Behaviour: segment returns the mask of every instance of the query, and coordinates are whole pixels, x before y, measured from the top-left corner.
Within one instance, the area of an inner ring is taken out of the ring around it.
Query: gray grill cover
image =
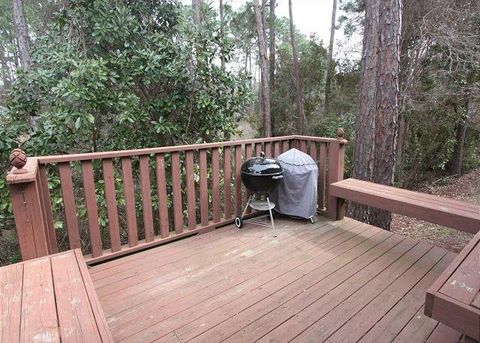
[[[310,218],[316,214],[317,206],[317,194],[318,168],[316,162],[308,155],[296,149],[291,149],[278,156],[277,160],[280,162],[284,172],[284,179],[271,195],[272,199],[276,205],[275,210],[283,214],[305,218]]]

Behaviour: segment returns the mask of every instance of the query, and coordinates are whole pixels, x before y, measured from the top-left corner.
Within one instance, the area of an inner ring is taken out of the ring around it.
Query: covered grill
[[[269,216],[271,224],[275,234],[275,229],[272,212],[275,205],[269,198],[271,192],[275,190],[279,186],[283,179],[283,169],[279,162],[274,159],[266,158],[264,153],[262,152],[260,157],[251,158],[243,163],[241,169],[241,176],[244,186],[252,193],[249,197],[242,215],[235,218],[235,225],[240,229],[243,225],[243,218],[249,206],[257,211],[268,211],[268,215],[263,217]],[[257,218],[248,222],[260,225],[267,225],[260,221],[258,216]]]

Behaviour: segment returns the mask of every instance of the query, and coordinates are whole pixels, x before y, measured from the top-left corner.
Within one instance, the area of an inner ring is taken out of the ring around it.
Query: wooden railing
[[[7,177],[10,191],[21,253],[24,260],[46,255],[62,250],[81,248],[88,263],[95,263],[218,227],[232,222],[235,215],[239,214],[246,200],[240,177],[240,168],[243,161],[264,151],[266,155],[275,157],[293,147],[308,153],[319,163],[318,208],[326,211],[331,218],[336,219],[338,211],[337,202],[329,200],[328,185],[343,178],[344,141],[342,137],[328,138],[301,136],[285,136],[259,139],[121,151],[34,157],[17,160]],[[51,199],[56,186],[61,197]]]

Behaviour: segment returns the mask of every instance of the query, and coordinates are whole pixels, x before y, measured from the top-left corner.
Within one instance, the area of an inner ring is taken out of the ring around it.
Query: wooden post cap
[[[23,169],[23,168],[27,162],[27,157],[26,153],[22,150],[18,148],[15,148],[11,153],[9,157],[10,165],[16,168],[13,171],[14,174],[23,174],[28,172],[27,170]]]

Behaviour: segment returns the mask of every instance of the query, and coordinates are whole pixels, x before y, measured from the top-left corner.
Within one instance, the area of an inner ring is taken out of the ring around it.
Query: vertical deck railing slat
[[[92,256],[94,257],[98,257],[102,255],[102,244],[100,232],[98,212],[95,189],[93,168],[93,164],[91,160],[82,161],[81,165],[83,178],[84,189],[88,220],[88,228],[91,248]]]
[[[199,189],[200,193],[200,205],[201,221],[201,225],[206,226],[209,222],[209,208],[208,185],[208,181],[207,176],[208,178],[207,161],[207,150],[202,148],[199,152],[199,159],[200,181],[200,185]]]
[[[337,141],[330,144],[329,147],[328,180],[328,185],[343,179],[344,169],[344,154],[345,148],[343,140],[340,136]],[[333,220],[338,220],[344,217],[343,212],[344,208],[343,204],[344,200],[335,197],[331,195],[329,190],[327,190],[328,197],[327,202],[327,213],[329,218]]]
[[[231,146],[226,146],[223,153],[224,159],[224,198],[225,202],[224,211],[224,219],[230,219],[232,215],[231,196]]]
[[[290,141],[287,140],[283,141],[283,146],[282,150],[284,150],[281,152],[285,152],[288,151],[290,147],[289,146],[289,142]]]
[[[256,143],[255,146],[255,156],[258,157],[259,157],[262,151],[262,143]]]
[[[245,160],[252,158],[252,144],[245,144]],[[250,209],[250,205],[247,209],[246,213],[248,214],[252,212],[251,207]],[[249,190],[246,190],[246,196],[249,197],[251,193],[250,192]]]
[[[48,179],[45,165],[39,165],[39,176],[40,180],[39,184],[41,188],[41,192],[43,205],[44,217],[46,221],[46,226],[48,235],[49,243],[49,249],[52,254],[58,252],[56,233],[54,225],[50,193],[48,186]]]
[[[80,234],[79,230],[75,199],[73,188],[72,178],[70,166],[69,161],[64,163],[59,163],[58,166],[60,178],[64,209],[66,223],[68,236],[69,244],[70,249],[74,249],[81,248]]]
[[[309,153],[312,158],[314,161],[318,161],[317,150],[317,143],[313,141],[311,143],[310,141],[310,146]]]
[[[133,177],[132,168],[132,162],[130,157],[126,157],[121,159],[121,163],[123,180],[123,185],[125,201],[125,207],[128,237],[129,246],[132,247],[138,245],[138,231],[136,214],[135,203],[135,193]]]
[[[142,199],[143,218],[144,224],[145,241],[150,242],[154,240],[154,234],[153,215],[152,210],[151,187],[150,177],[149,162],[149,155],[144,155],[139,157],[140,178]]]
[[[165,238],[169,236],[169,222],[167,200],[166,184],[165,165],[165,159],[163,154],[156,154],[156,173],[157,189],[157,193],[159,204],[159,213],[160,233],[162,238]]]
[[[193,230],[196,226],[196,205],[195,184],[194,161],[194,154],[192,150],[186,151],[185,156],[186,180],[187,208],[188,206],[188,229]]]
[[[242,145],[236,145],[234,151],[235,149],[235,208],[235,212],[237,216],[241,215],[242,207],[242,190],[241,177],[240,173],[242,161]]]
[[[325,207],[325,190],[326,170],[327,148],[327,144],[325,143],[320,143],[319,167],[318,194],[318,208],[322,211]]]
[[[171,157],[171,167],[172,183],[173,205],[174,228],[176,233],[178,234],[183,232],[183,220],[182,197],[181,175],[180,164],[180,157],[179,152],[172,152]]]
[[[299,150],[305,153],[307,153],[307,141],[305,140],[299,140]]]
[[[102,161],[106,203],[107,209],[107,214],[109,229],[111,245],[111,252],[121,251],[120,229],[117,204],[115,183],[114,168],[113,159],[104,159]]]
[[[213,218],[213,222],[216,223],[220,222],[220,182],[219,159],[219,148],[212,148],[212,184]]]
[[[271,142],[266,142],[265,145],[265,151],[266,157],[271,158],[272,156]]]
[[[274,151],[273,155],[275,159],[276,158],[280,155],[280,141],[279,143],[278,141],[274,143]]]

